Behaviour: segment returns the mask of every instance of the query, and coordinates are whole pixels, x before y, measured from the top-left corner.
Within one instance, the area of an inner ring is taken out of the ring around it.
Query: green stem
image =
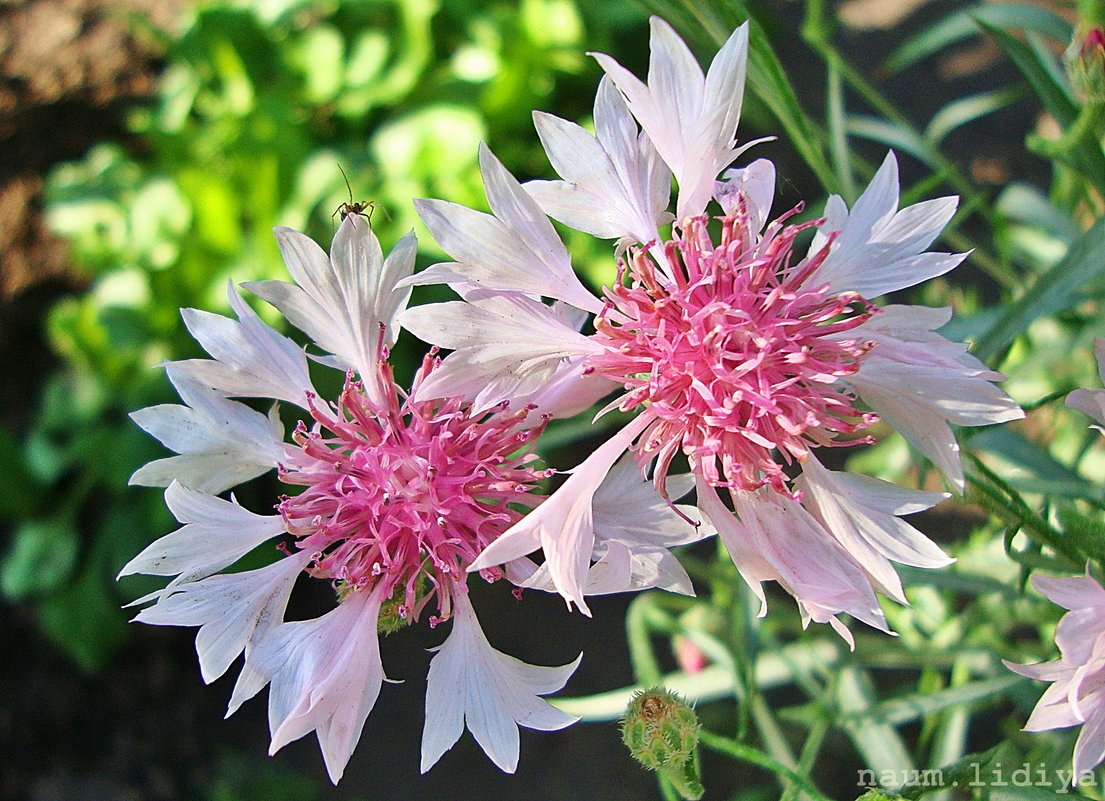
[[[977,474],[970,471],[966,477],[971,486],[982,494],[990,503],[986,505],[1008,525],[1021,526],[1028,535],[1038,542],[1051,548],[1056,552],[1066,557],[1075,565],[1081,564],[1082,558],[1078,551],[1070,546],[1061,533],[1052,528],[1046,521],[1028,507],[1015,491],[976,457],[970,454],[966,455]]]
[[[646,593],[637,597],[630,605],[626,615],[627,642],[629,647],[631,663],[636,681],[643,687],[659,686],[662,682],[662,673],[652,646],[650,632],[651,627],[648,618],[650,594]]]
[[[832,801],[829,797],[820,792],[811,781],[767,754],[753,747],[739,743],[703,729],[699,734],[700,743],[710,749],[742,762],[755,765],[787,779],[797,785],[815,801]]]
[[[819,753],[825,737],[830,729],[830,725],[828,719],[819,719],[814,723],[804,744],[799,759],[797,770],[801,775],[809,775]],[[798,784],[792,782],[782,796],[781,801],[796,801],[801,790]]]

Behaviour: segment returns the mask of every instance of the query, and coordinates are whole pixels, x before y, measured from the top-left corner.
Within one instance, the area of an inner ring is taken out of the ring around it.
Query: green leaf
[[[763,690],[791,683],[797,671],[819,669],[831,666],[839,657],[839,649],[829,642],[822,640],[786,646],[780,652],[764,654],[757,658],[754,671],[756,686]],[[692,675],[679,671],[664,675],[659,683],[666,688],[678,693],[694,704],[732,697],[734,690],[734,675],[731,668],[714,664]],[[623,714],[627,704],[639,687],[632,685],[618,689],[593,695],[573,698],[563,697],[550,700],[554,706],[590,722],[617,720]]]
[[[969,438],[969,451],[974,452],[986,452],[999,456],[1023,471],[1028,475],[1008,475],[1004,478],[1009,486],[1020,490],[1066,498],[1083,499],[1099,505],[1105,502],[1105,489],[1088,481],[1055,459],[1043,448],[1025,437],[1022,433],[1007,426],[995,426],[978,432]]]
[[[1083,553],[1105,564],[1105,524],[1100,515],[1092,516],[1085,515],[1071,504],[1060,504],[1056,510],[1058,520],[1064,532]]]
[[[1079,116],[1080,108],[1073,99],[1053,56],[1035,42],[1029,46],[1002,30],[980,22],[980,24],[1012,61],[1026,79],[1047,110],[1057,121],[1064,132],[1074,126]],[[1069,164],[1101,190],[1105,190],[1105,155],[1099,142],[1084,137],[1071,145],[1068,156]]]
[[[856,197],[856,189],[851,166],[852,157],[847,140],[846,123],[847,117],[845,109],[843,83],[838,65],[834,62],[828,64],[827,108],[830,153],[845,199],[852,203]]]
[[[1099,297],[1105,290],[1101,280],[1105,273],[1105,218],[1101,218],[1075,242],[1061,261],[1037,279],[1034,285],[1017,301],[1007,305],[992,327],[975,342],[974,353],[984,361],[993,359],[1006,348],[1038,318],[1057,314],[1071,308],[1087,296]]]
[[[1063,129],[1071,125],[1079,112],[1065,85],[1057,81],[1051,65],[1041,59],[1028,45],[1004,31],[980,22],[981,27],[989,34],[1027,80],[1045,107],[1056,119]]]
[[[11,546],[0,563],[0,591],[9,600],[19,600],[31,595],[41,595],[51,592],[68,580],[75,566],[79,549],[78,536],[70,522],[63,520],[33,521],[25,523],[16,530]]]
[[[1065,45],[1072,39],[1073,31],[1071,25],[1059,16],[1045,9],[1033,6],[1014,4],[984,4],[965,9],[945,17],[935,24],[907,40],[886,60],[884,67],[890,74],[894,74],[941,50],[949,45],[978,34],[977,20],[997,28],[1035,31],[1058,41]]]
[[[7,430],[0,428],[0,469],[11,487],[16,490],[0,494],[0,519],[16,519],[28,517],[40,506],[44,499],[45,486],[29,471],[24,449]]]
[[[39,622],[46,634],[86,672],[93,673],[101,669],[122,644],[126,634],[125,619],[116,600],[107,590],[108,579],[98,559],[92,559],[75,582],[49,598],[38,609]]]
[[[870,722],[859,723],[861,716],[873,707],[874,690],[870,677],[855,666],[848,666],[839,672],[836,688],[836,701],[840,712],[844,714],[842,726],[863,758],[865,766],[879,773],[886,771],[905,771],[914,769],[914,763],[901,738],[893,727],[884,723]]]
[[[923,134],[923,139],[934,146],[938,145],[945,137],[958,128],[1005,107],[1020,99],[1026,93],[1022,87],[1014,86],[980,93],[952,101],[935,114]]]
[[[1012,687],[1025,682],[1022,677],[1011,674],[979,681],[959,687],[930,692],[920,692],[881,702],[864,711],[847,716],[842,722],[859,727],[874,725],[886,725],[897,726],[917,720],[947,709],[991,699],[1003,694]]]
[[[806,163],[818,178],[825,190],[830,193],[841,193],[841,186],[831,166],[825,156],[821,143],[823,136],[802,109],[792,85],[763,30],[753,20],[751,27],[748,73],[749,86],[759,100],[765,104],[783,127],[789,144],[796,149]]]
[[[931,158],[931,152],[921,138],[911,130],[883,118],[864,115],[851,115],[847,121],[847,131],[852,135],[884,144],[900,152],[905,152],[936,171],[940,166]]]

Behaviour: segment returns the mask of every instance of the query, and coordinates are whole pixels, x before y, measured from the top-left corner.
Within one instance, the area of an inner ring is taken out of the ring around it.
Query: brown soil
[[[20,2],[0,1],[0,305],[10,302],[24,289],[43,280],[68,274],[65,246],[47,230],[42,217],[43,175],[56,163],[78,157],[92,144],[121,134],[123,113],[129,105],[150,96],[154,88],[156,48],[152,38],[136,36],[138,18],[160,27],[171,25],[178,3],[171,0],[35,0]]]

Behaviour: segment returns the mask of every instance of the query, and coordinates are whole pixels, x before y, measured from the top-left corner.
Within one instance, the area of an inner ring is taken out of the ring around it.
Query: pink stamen
[[[622,383],[627,391],[618,407],[625,412],[643,405],[654,419],[636,443],[639,461],[657,459],[656,484],[662,493],[670,463],[681,448],[693,469],[713,485],[752,490],[765,485],[792,496],[783,467],[808,457],[811,447],[855,444],[863,439],[837,440],[840,434],[856,434],[878,419],[857,407],[855,397],[837,381],[855,373],[873,343],[846,335],[871,317],[877,310],[857,293],[830,294],[828,288],[806,284],[828,254],[831,243],[792,265],[794,240],[800,232],[822,221],[782,226],[789,213],[770,225],[762,240],[747,234],[743,215],[722,218],[721,244],[713,245],[705,217],[686,219],[682,233],[663,246],[675,283],[657,281],[657,267],[646,249],[627,252],[628,287],[622,280],[606,291],[607,304],[595,320],[596,340],[607,347],[604,353],[589,358],[585,367]]]
[[[373,401],[350,373],[335,408],[310,398],[309,407],[315,426],[297,425],[293,439],[300,449],[279,470],[283,482],[305,487],[299,495],[283,498],[277,507],[299,548],[317,551],[311,575],[340,582],[345,588],[382,588],[385,595],[400,599],[399,618],[416,620],[431,598],[436,598],[438,623],[450,616],[452,591],[464,580],[467,567],[484,548],[544,497],[532,491],[546,473],[532,466],[536,458],[525,444],[534,440],[545,422],[529,433],[517,429],[531,409],[509,410],[505,405],[489,413],[472,416],[470,406],[459,398],[416,402],[407,397],[400,403],[391,368],[381,360],[376,378],[387,390],[383,404]],[[441,363],[435,354],[428,355],[415,378],[415,388]],[[496,568],[488,576],[502,576]]]

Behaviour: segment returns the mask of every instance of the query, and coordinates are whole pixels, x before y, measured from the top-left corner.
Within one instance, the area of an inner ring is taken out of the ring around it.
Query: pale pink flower
[[[386,259],[367,222],[351,214],[341,223],[328,256],[309,238],[289,229],[277,229],[277,239],[295,284],[272,281],[249,285],[329,353],[313,359],[345,373],[344,386],[335,401],[322,400],[312,386],[304,350],[263,323],[231,288],[230,300],[238,321],[189,309],[184,314],[189,329],[213,358],[173,363],[166,368],[186,405],[157,406],[134,413],[135,421],[177,453],[137,471],[133,482],[166,487],[166,502],[183,527],[148,546],[120,572],[172,576],[168,586],[135,602],[154,602],[135,619],[156,625],[199,626],[196,644],[204,681],[214,681],[245,655],[228,714],[268,684],[271,751],[315,731],[331,778],[338,782],[385,680],[379,636],[421,619],[433,627],[449,620],[452,630],[430,663],[421,768],[428,770],[467,727],[497,766],[513,772],[519,756],[518,726],[550,731],[575,721],[540,698],[563,687],[580,660],[556,669],[528,665],[493,649],[484,635],[466,594],[472,560],[542,500],[536,484],[549,473],[536,467],[532,446],[550,414],[580,402],[555,365],[567,354],[554,348],[544,352],[553,366],[540,379],[512,383],[505,394],[486,403],[461,369],[450,382],[439,378],[447,369],[433,353],[424,359],[409,393],[397,386],[386,358],[410,292],[396,287],[414,269],[414,235],[406,236]],[[673,514],[640,475],[619,475],[620,491],[647,495],[660,523],[644,511],[637,518],[603,524],[610,540],[592,553],[598,562],[633,551],[595,591],[615,591],[666,584],[691,589],[667,548],[710,533]],[[274,469],[289,489],[272,515],[257,514],[215,494]],[[315,620],[283,621],[295,578],[303,574],[333,584],[337,605]],[[523,298],[494,296],[465,307],[464,313],[478,319],[484,307],[541,329]],[[287,443],[276,406],[265,416],[231,397],[272,397],[303,409]],[[284,557],[258,570],[222,573],[250,551],[274,540]],[[532,576],[535,566],[525,560],[509,566],[486,565],[483,579]],[[579,324],[578,314],[541,307],[557,325]],[[600,348],[576,332],[587,354]],[[436,390],[426,398],[420,389],[431,382]],[[578,359],[567,371],[578,378]]]
[[[1078,410],[1094,419],[1099,425],[1093,427],[1102,430],[1100,426],[1105,425],[1105,389],[1095,389],[1081,388],[1073,391],[1067,396],[1066,402],[1068,407]],[[1102,380],[1105,381],[1105,338],[1095,338],[1095,354]]]
[[[1086,576],[1053,578],[1036,575],[1032,577],[1032,585],[1050,600],[1069,611],[1060,619],[1055,636],[1061,658],[1046,663],[1023,665],[1005,662],[1008,668],[1026,677],[1052,682],[1038,702],[1025,727],[1026,732],[1082,726],[1075,747],[1073,761],[1075,781],[1105,760],[1105,590],[1087,571]]]
[[[658,17],[651,17],[650,57],[647,86],[608,55],[593,54],[600,65],[624,96],[629,108],[664,161],[671,169],[679,186],[676,217],[680,220],[700,214],[713,193],[715,177],[754,142],[737,148],[736,132],[743,100],[748,44],[748,24],[740,25],[718,52],[705,75],[688,47],[667,23]]]
[[[494,217],[519,240],[508,254],[488,219],[443,214],[440,201],[422,201],[422,218],[446,251],[463,263],[434,266],[409,283],[445,282],[464,290],[471,280],[501,296],[494,304],[473,300],[404,314],[402,323],[423,340],[459,349],[444,362],[484,391],[484,405],[544,381],[565,361],[581,364],[581,381],[600,377],[624,390],[610,406],[637,416],[582,463],[548,501],[498,538],[469,568],[480,569],[543,549],[545,578],[566,600],[578,607],[595,577],[595,494],[622,453],[630,449],[665,498],[671,461],[682,453],[699,485],[699,509],[722,537],[745,578],[758,592],[762,581],[775,580],[797,598],[805,620],[832,623],[843,612],[885,630],[874,591],[906,600],[892,562],[938,568],[951,560],[899,516],[927,509],[943,497],[827,470],[817,461],[816,449],[870,442],[869,428],[881,417],[901,432],[962,491],[963,478],[951,425],[989,425],[1023,416],[1016,404],[991,382],[1002,378],[936,332],[950,312],[913,306],[878,307],[873,299],[952,270],[965,255],[927,252],[956,209],[954,197],[899,208],[897,162],[891,153],[850,211],[841,198],[830,198],[823,218],[800,225],[786,223],[798,208],[770,222],[776,170],[766,159],[726,170],[740,152],[735,140],[747,48],[747,29],[735,31],[705,75],[668,24],[654,18],[648,85],[605,56],[596,57],[625,100],[618,104],[603,84],[596,108],[619,120],[617,137],[601,128],[596,137],[546,115],[537,116],[541,139],[563,181],[520,187],[484,147],[480,158]],[[618,236],[624,257],[598,308],[561,274],[537,270],[536,253],[556,254],[557,265],[571,264],[562,243],[551,240],[540,206],[555,217],[602,237]],[[680,183],[676,222],[666,242],[653,233],[664,220],[649,141]],[[593,335],[558,320],[534,295],[557,299],[595,314]],[[713,198],[722,209],[719,238],[711,234],[708,206]],[[817,229],[804,257],[794,249],[802,230]],[[730,494],[731,511],[718,490]]]

